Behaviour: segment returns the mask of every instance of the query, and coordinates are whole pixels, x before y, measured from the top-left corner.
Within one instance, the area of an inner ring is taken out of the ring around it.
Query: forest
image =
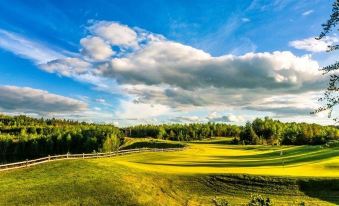
[[[219,123],[211,123],[173,124],[151,125],[140,125],[123,128],[118,128],[112,125],[106,124],[98,124],[66,120],[35,118],[24,116],[12,116],[0,115],[0,161],[4,163],[58,154],[77,153],[107,152],[117,150],[124,142],[125,136],[136,138],[153,138],[166,140],[183,141],[193,141],[216,137],[233,137],[233,144],[243,144],[292,145],[316,145],[328,143],[339,139],[339,129],[334,126],[323,126],[315,124],[297,123],[284,123],[267,117],[263,119],[256,119],[251,122],[247,122],[245,126],[241,126]]]
[[[219,137],[234,137],[234,143],[241,144],[251,144],[288,145],[315,145],[324,144],[330,141],[339,139],[339,129],[334,126],[322,126],[317,124],[297,123],[294,122],[286,123],[266,117],[263,120],[258,118],[251,122],[247,122],[245,126],[241,126],[219,123],[213,123],[175,124],[151,125],[140,125],[129,127],[123,129],[125,134],[131,137],[141,138],[148,137],[180,141],[184,141],[201,140],[206,138]]]
[[[71,153],[86,153],[116,150],[119,146],[121,141],[123,141],[123,134],[119,129],[111,125],[89,124],[89,123],[66,120],[48,119],[46,120],[33,118],[25,116],[12,116],[0,115],[0,153],[1,157],[0,161],[5,162],[9,162],[35,158],[51,155]]]

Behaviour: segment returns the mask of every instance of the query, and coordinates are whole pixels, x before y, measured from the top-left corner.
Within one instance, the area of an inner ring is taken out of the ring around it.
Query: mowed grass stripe
[[[250,174],[296,176],[333,177],[339,177],[339,170],[337,166],[339,163],[339,148],[322,148],[319,146],[290,146],[286,147],[270,146],[238,146],[222,145],[194,143],[190,143],[187,149],[183,151],[170,153],[146,153],[142,155],[133,155],[126,157],[118,157],[118,163],[137,168],[142,169],[160,172],[183,173],[232,173]],[[284,152],[280,157],[280,151]]]

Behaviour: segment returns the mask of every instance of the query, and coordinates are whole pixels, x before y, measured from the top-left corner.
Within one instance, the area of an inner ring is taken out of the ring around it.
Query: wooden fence
[[[112,152],[104,153],[76,154],[70,154],[70,153],[62,155],[57,155],[44,157],[32,160],[28,160],[24,161],[0,165],[0,171],[3,171],[13,169],[28,167],[35,165],[44,163],[56,160],[69,159],[82,159],[95,158],[108,157],[117,156],[135,153],[146,152],[160,152],[175,151],[179,151],[185,149],[183,148],[166,148],[162,149],[154,148],[139,148],[141,149],[136,149],[120,150]]]

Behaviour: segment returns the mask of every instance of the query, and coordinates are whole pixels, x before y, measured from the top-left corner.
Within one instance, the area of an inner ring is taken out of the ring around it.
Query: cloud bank
[[[152,33],[142,29],[121,24],[117,22],[101,21],[92,21],[87,28],[87,36],[81,39],[79,53],[74,56],[56,58],[43,63],[39,63],[40,68],[48,72],[77,79],[92,84],[98,89],[110,92],[117,92],[125,96],[116,115],[131,119],[135,118],[154,117],[175,111],[194,110],[194,108],[209,107],[248,109],[256,111],[263,111],[286,115],[305,114],[310,110],[299,106],[292,98],[288,99],[285,108],[280,104],[281,99],[289,95],[293,97],[304,96],[306,100],[314,97],[308,94],[321,90],[327,82],[320,75],[318,63],[312,59],[310,55],[298,56],[288,51],[282,51],[255,53],[248,53],[240,56],[227,54],[219,56],[214,56],[204,51],[176,42],[167,39],[161,35]],[[314,42],[311,38],[299,41],[294,41],[289,44],[296,48],[316,52],[325,50],[324,42]],[[235,117],[222,116],[213,118],[222,121],[234,121]],[[328,41],[334,42],[338,39],[328,39]],[[294,108],[292,114],[288,108]],[[268,101],[271,96],[275,97]]]
[[[27,87],[7,86],[0,86],[0,109],[7,112],[20,112],[41,114],[52,113],[77,112],[82,111],[87,109],[87,104],[81,101],[71,98],[59,95],[53,94],[43,90],[35,89]]]

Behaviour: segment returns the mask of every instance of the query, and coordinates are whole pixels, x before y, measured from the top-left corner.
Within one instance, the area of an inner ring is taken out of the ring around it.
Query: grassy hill
[[[176,141],[170,141],[158,139],[148,138],[125,138],[125,143],[119,148],[122,149],[126,149],[145,148],[181,148],[185,147],[186,144]]]
[[[308,205],[334,205],[339,204],[339,148],[321,148],[317,146],[294,146],[288,147],[266,146],[248,146],[226,145],[222,143],[224,139],[219,140],[189,143],[187,149],[178,152],[148,153],[142,153],[110,158],[81,160],[66,160],[47,163],[29,168],[10,171],[0,173],[0,205],[164,205],[214,205],[212,199],[226,199],[232,205],[239,205],[247,203],[252,193],[258,193],[271,198],[278,205],[297,205],[304,201]]]

